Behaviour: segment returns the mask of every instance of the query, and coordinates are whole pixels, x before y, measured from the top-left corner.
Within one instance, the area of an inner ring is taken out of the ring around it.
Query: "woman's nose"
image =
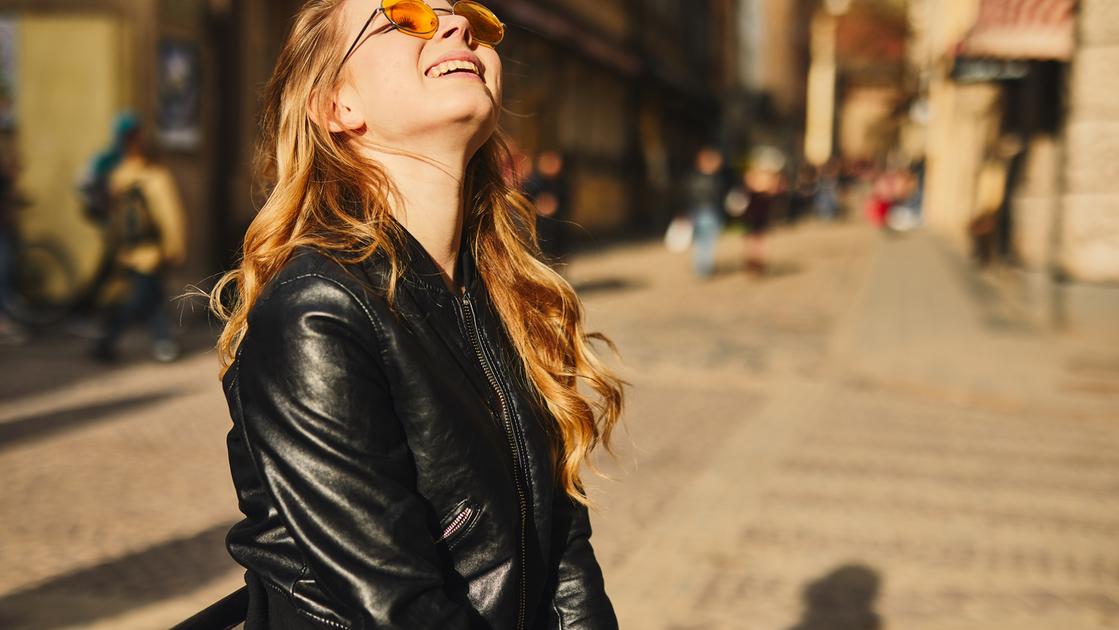
[[[462,39],[469,47],[473,47],[473,36],[469,26],[469,22],[465,17],[456,15],[442,15],[439,19],[439,39],[446,39],[458,37]]]

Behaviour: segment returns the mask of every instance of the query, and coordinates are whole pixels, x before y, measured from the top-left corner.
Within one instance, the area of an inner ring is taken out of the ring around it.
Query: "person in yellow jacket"
[[[176,184],[167,168],[151,160],[145,150],[140,127],[136,125],[128,134],[122,159],[109,175],[108,188],[111,204],[109,221],[110,243],[117,265],[125,274],[129,284],[128,296],[107,316],[102,336],[94,349],[94,357],[100,360],[116,359],[118,340],[132,322],[145,322],[153,338],[153,357],[160,361],[171,361],[179,356],[180,350],[172,335],[162,277],[168,268],[182,264],[185,257],[185,218]]]
[[[992,262],[995,255],[1000,226],[1006,219],[1002,214],[1008,212],[1007,200],[1011,192],[1012,180],[1010,176],[1012,161],[1022,152],[1024,145],[1019,135],[1011,133],[1002,136],[994,147],[988,151],[988,155],[982,164],[976,180],[975,205],[974,215],[968,227],[972,240],[973,256],[978,263],[984,266]]]

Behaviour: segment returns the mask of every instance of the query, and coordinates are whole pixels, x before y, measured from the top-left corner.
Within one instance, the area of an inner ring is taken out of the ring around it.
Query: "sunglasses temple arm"
[[[379,6],[370,16],[366,21],[343,58],[341,64],[344,64],[352,54],[361,40],[369,26],[380,12],[383,10]]]

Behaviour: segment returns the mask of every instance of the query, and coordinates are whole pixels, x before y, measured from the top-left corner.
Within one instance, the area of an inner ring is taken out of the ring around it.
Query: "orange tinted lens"
[[[415,0],[385,0],[382,5],[387,17],[401,30],[413,35],[432,35],[438,28],[439,22],[438,17],[435,13],[426,3]]]
[[[489,9],[478,3],[467,0],[463,0],[454,4],[454,14],[465,17],[469,22],[474,38],[480,42],[489,45],[496,45],[503,39],[504,27],[500,20]]]

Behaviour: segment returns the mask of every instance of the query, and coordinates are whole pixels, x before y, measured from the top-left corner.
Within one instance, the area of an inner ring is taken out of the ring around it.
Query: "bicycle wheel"
[[[14,320],[28,326],[42,326],[57,323],[67,316],[74,296],[77,292],[79,284],[76,269],[62,247],[50,241],[33,241],[21,243],[17,246],[13,263],[13,275],[8,293],[0,297],[0,307]]]

